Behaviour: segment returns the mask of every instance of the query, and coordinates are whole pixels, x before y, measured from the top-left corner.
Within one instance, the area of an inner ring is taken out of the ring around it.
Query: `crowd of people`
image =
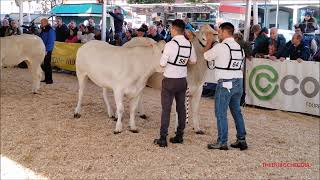
[[[247,57],[253,57],[268,58],[273,61],[279,59],[283,61],[286,59],[302,61],[320,61],[320,33],[315,33],[318,28],[316,20],[311,13],[307,12],[302,22],[294,26],[295,33],[294,34],[289,42],[285,39],[284,35],[278,33],[278,29],[274,27],[269,30],[267,28],[263,28],[258,24],[253,25],[251,28],[252,37],[253,37],[251,42],[245,42],[243,39],[243,35],[239,32],[235,32],[234,37],[243,48],[245,50]],[[108,13],[114,18],[114,33],[112,29],[106,31],[106,41],[117,46],[121,46],[132,39],[134,37],[149,37],[156,41],[164,40],[168,42],[172,39],[169,26],[163,24],[162,20],[155,22],[149,26],[142,24],[140,28],[132,28],[132,24],[124,21],[124,17],[121,13],[121,7],[116,7],[114,11]],[[78,24],[72,19],[67,25],[63,22],[61,17],[56,17],[55,23],[52,28],[55,30],[55,40],[60,42],[73,43],[85,43],[91,40],[101,40],[101,22],[98,26],[92,17],[90,18],[83,23]],[[6,16],[1,23],[0,34],[1,37],[21,34],[19,26],[17,21],[12,19],[8,16]],[[41,33],[41,26],[39,30],[33,24],[26,29],[26,33],[30,33],[38,35]],[[188,18],[185,18],[186,29],[189,31],[194,32],[196,28],[189,23]],[[211,25],[217,31],[217,25]]]
[[[254,41],[252,50],[251,55],[254,57],[268,58],[272,60],[281,59],[279,60],[284,61],[287,57],[291,60],[306,61],[320,61],[320,34],[315,32],[318,30],[318,26],[314,17],[312,17],[311,13],[307,12],[302,22],[294,26],[295,32],[293,35],[291,40],[288,43],[283,35],[278,33],[278,29],[274,27],[270,29],[270,36],[268,36],[268,32],[258,24],[252,26],[251,30],[254,35]]]

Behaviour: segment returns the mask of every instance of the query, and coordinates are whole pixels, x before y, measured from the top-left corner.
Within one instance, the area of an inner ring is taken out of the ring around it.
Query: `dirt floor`
[[[201,127],[206,131],[206,135],[195,135],[190,124],[187,126],[184,145],[175,145],[169,144],[169,148],[159,148],[153,144],[153,138],[158,137],[160,122],[160,91],[146,88],[144,92],[144,102],[146,113],[150,117],[146,120],[140,119],[135,120],[140,131],[137,135],[128,131],[128,112],[123,122],[124,131],[120,134],[114,135],[115,122],[107,117],[107,113],[102,96],[102,89],[91,83],[86,90],[82,112],[82,117],[78,119],[73,119],[73,112],[77,102],[77,81],[76,76],[65,74],[54,74],[54,85],[41,85],[40,94],[31,94],[31,77],[28,71],[23,69],[2,69],[1,76],[1,155],[6,157],[39,174],[50,179],[176,179],[274,179],[319,179],[319,118],[297,113],[291,113],[274,110],[266,110],[247,107],[243,109],[247,132],[247,141],[250,148],[246,151],[240,151],[234,148],[227,151],[209,150],[205,147],[216,139],[217,130],[213,110],[213,100],[202,98],[201,103]],[[299,163],[309,163],[311,167],[264,167],[262,163],[274,163],[276,162]],[[233,142],[235,138],[235,129],[233,121],[229,113],[229,142]],[[170,137],[174,134],[174,114],[172,114]],[[127,100],[125,109],[129,110]]]

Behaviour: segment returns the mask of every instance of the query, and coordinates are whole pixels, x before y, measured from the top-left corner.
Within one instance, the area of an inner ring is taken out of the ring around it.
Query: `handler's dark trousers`
[[[182,136],[185,128],[186,118],[185,98],[186,94],[187,86],[187,82],[186,78],[164,78],[162,82],[161,100],[162,108],[161,123],[160,136],[163,137],[168,135],[168,130],[170,119],[171,108],[172,106],[173,101],[174,97],[176,101],[176,110],[178,114],[178,122],[177,135],[178,135]]]
[[[52,72],[51,61],[52,51],[47,52],[47,55],[45,56],[43,65],[41,66],[43,71],[45,72],[45,82],[52,82]]]

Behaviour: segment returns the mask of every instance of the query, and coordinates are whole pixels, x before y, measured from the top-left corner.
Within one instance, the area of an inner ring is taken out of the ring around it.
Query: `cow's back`
[[[16,65],[25,60],[29,60],[32,62],[30,63],[38,64],[42,64],[40,63],[44,60],[45,52],[45,47],[43,42],[39,36],[33,35],[23,34],[25,35],[20,35],[4,37],[1,38],[1,59],[2,65],[9,66],[11,66]]]
[[[160,58],[155,59],[153,49],[150,47],[140,47],[126,48],[109,45],[109,44],[101,41],[97,41],[93,40],[85,44],[78,50],[76,63],[77,73],[85,73],[92,80],[98,85],[103,87],[108,86],[115,86],[120,82],[129,86],[131,84],[142,76],[144,76],[145,71],[151,67],[154,67],[155,62],[158,62]]]

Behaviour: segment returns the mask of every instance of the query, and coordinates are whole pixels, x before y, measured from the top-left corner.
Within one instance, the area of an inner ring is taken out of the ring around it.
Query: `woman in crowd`
[[[76,28],[76,23],[73,21],[71,21],[69,25],[69,34],[65,42],[70,43],[78,43],[78,41],[79,41],[77,36],[78,30],[77,26]]]

